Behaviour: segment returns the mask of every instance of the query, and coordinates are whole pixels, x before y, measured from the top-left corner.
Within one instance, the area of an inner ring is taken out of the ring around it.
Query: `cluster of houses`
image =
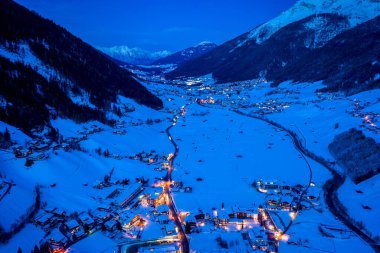
[[[130,184],[125,190],[117,185],[112,185],[115,189],[111,188],[108,195],[100,201],[101,205],[91,211],[68,215],[66,212],[55,209],[41,211],[36,217],[34,223],[42,228],[47,233],[46,238],[52,248],[66,248],[75,243],[98,231],[106,233],[108,237],[123,240],[135,240],[141,238],[143,232],[150,222],[160,225],[164,237],[177,235],[177,229],[170,210],[167,204],[169,196],[162,189],[167,181],[160,181],[153,188],[140,184],[133,188]],[[253,250],[264,252],[278,252],[278,236],[281,232],[273,219],[269,208],[260,206],[258,211],[248,209],[229,212],[224,210],[213,209],[210,213],[204,213],[200,210],[198,214],[192,215],[188,212],[179,212],[179,217],[187,234],[201,232],[205,229],[240,232],[243,238]],[[301,187],[293,187],[281,186],[274,183],[261,181],[258,185],[262,190],[282,192],[297,189],[301,191]],[[182,182],[171,182],[172,190],[186,191]],[[144,208],[147,215],[142,215]]]
[[[68,214],[66,211],[55,208],[42,210],[34,217],[34,224],[45,232],[44,240],[49,244],[52,250],[66,249],[75,243],[98,231],[106,233],[108,237],[123,239],[128,238],[133,239],[140,238],[142,232],[147,224],[147,219],[137,214],[136,210],[140,201],[139,195],[146,189],[140,185],[133,191],[128,190],[124,191],[120,188],[114,190],[105,198],[101,200],[96,208],[85,212]],[[125,209],[129,209],[132,211],[124,212],[119,212]]]
[[[101,127],[95,124],[92,125],[88,127],[84,126],[83,129],[78,131],[78,134],[83,135],[88,135],[86,136],[102,132],[103,130],[104,132],[104,128]]]
[[[274,113],[282,112],[287,108],[289,107],[289,103],[287,102],[280,102],[276,99],[269,98],[262,102],[258,102],[253,105],[256,109],[255,108],[254,113],[258,114],[263,115]]]
[[[46,209],[39,212],[35,217],[33,222],[36,226],[41,228],[45,233],[44,237],[49,244],[51,246],[52,250],[56,250],[69,247],[72,244],[84,238],[95,230],[99,223],[99,220],[95,217],[86,212],[78,214],[72,214],[68,215],[65,211],[55,208],[53,209]]]
[[[200,104],[220,104],[220,101],[216,100],[215,99],[211,97],[207,97],[206,99],[197,99],[196,102]]]
[[[243,108],[254,108],[254,113],[263,115],[272,113],[281,112],[288,108],[291,103],[289,102],[281,102],[277,99],[269,98],[262,102],[252,103],[250,99],[250,95],[242,92],[253,88],[260,89],[266,81],[265,79],[258,79],[254,80],[236,83],[232,83],[223,85],[213,86],[200,86],[198,90],[200,96],[204,93],[208,95],[213,94],[218,97],[216,98],[209,97],[195,100],[202,105],[208,104],[215,105],[220,105],[224,107],[229,106],[236,109]],[[286,91],[289,93],[292,91]]]
[[[147,220],[143,218],[138,214],[137,214],[127,223],[123,225],[123,229],[126,233],[126,234],[129,238],[138,239],[141,237],[141,234],[144,228],[147,224]]]
[[[227,232],[240,232],[244,241],[245,239],[251,248],[256,251],[256,250],[264,252],[278,252],[278,244],[279,236],[282,232],[277,226],[270,213],[267,209],[260,206],[257,213],[250,210],[231,212],[227,212],[223,210],[218,210],[214,208],[211,213],[204,213],[202,212],[186,218],[186,222],[185,229],[187,234],[203,232],[206,228],[211,230],[218,229]]]
[[[183,182],[179,181],[175,181],[174,183],[173,181],[172,188],[171,187],[172,191],[173,192],[178,192],[191,193],[193,192],[193,188],[189,186],[184,186]]]
[[[237,231],[254,228],[252,227],[258,225],[257,214],[250,212],[245,212],[241,211],[228,213],[223,210],[219,212],[217,209],[213,209],[211,214],[201,212],[192,216],[189,216],[186,220],[186,232],[190,234],[200,232],[206,224],[212,224],[215,228],[219,228],[228,231]]]
[[[165,181],[157,182],[154,187],[145,189],[144,193],[140,195],[138,199],[141,206],[145,208],[149,208],[155,216],[159,224],[164,224],[164,227],[167,235],[171,235],[175,229],[175,225],[172,219],[168,219],[173,216],[172,215],[169,208],[167,204],[169,201],[169,197],[163,190],[157,187],[164,187]],[[184,224],[184,218],[190,213],[186,212],[179,213],[179,215]],[[173,187],[176,188],[183,183],[172,183]],[[184,191],[186,190],[181,190]]]
[[[166,156],[160,155],[154,150],[149,151],[151,152],[147,152],[143,151],[133,155],[127,157],[132,160],[137,160],[141,162],[145,163],[149,165],[152,164],[156,164],[161,162],[161,167],[163,167],[164,163],[162,162],[166,160]],[[159,169],[155,169],[155,170],[160,171]]]
[[[269,210],[279,210],[291,212],[299,208],[305,210],[319,205],[318,201],[319,197],[318,188],[315,187],[310,187],[307,193],[303,198],[299,206],[299,199],[305,187],[299,184],[293,186],[285,185],[281,185],[277,183],[272,181],[267,181],[259,180],[253,183],[253,184],[258,192],[266,194],[266,208]],[[314,186],[314,184],[310,185]]]
[[[37,161],[40,160],[45,160],[49,158],[48,151],[56,151],[61,149],[67,152],[74,149],[78,149],[80,142],[88,139],[88,135],[98,133],[103,131],[104,129],[94,124],[90,127],[85,127],[77,132],[81,136],[75,137],[71,137],[63,138],[60,136],[57,140],[53,140],[47,136],[39,136],[28,142],[26,147],[20,146],[13,147],[13,152],[16,158],[26,158],[29,160]]]
[[[354,117],[358,117],[362,119],[362,123],[360,126],[361,128],[365,128],[368,130],[377,134],[380,134],[380,126],[377,125],[378,119],[380,115],[379,112],[363,112],[363,110],[367,107],[371,105],[371,103],[367,102],[363,104],[360,100],[356,99],[354,99],[353,104],[353,109],[347,112],[352,116]]]

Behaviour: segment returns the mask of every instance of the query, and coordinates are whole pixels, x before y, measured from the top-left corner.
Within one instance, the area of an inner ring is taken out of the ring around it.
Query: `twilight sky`
[[[297,0],[107,0],[15,0],[19,3],[37,12],[43,16],[66,28],[75,35],[94,46],[103,46],[126,45],[130,47],[139,47],[150,51],[161,50],[176,51],[196,44],[202,41],[207,40],[220,44],[239,35],[276,16],[294,4]]]

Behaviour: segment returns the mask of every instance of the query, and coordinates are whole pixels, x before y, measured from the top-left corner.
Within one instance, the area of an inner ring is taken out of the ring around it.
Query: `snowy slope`
[[[379,15],[380,13],[380,2],[375,0],[326,0],[322,1],[318,0],[299,0],[294,6],[277,17],[266,23],[254,29],[247,35],[246,39],[239,42],[238,47],[245,44],[248,40],[255,40],[259,45],[272,36],[276,32],[283,27],[289,24],[310,16],[325,13],[333,13],[348,17],[350,28],[369,20]]]
[[[115,188],[96,189],[92,186],[100,183],[105,175],[114,167],[113,179],[120,180],[127,178],[131,179],[131,184],[123,188],[127,193],[134,190],[139,184],[135,182],[134,178],[144,176],[154,183],[154,178],[162,173],[153,170],[153,166],[131,159],[124,158],[128,155],[133,155],[144,150],[157,150],[161,156],[170,152],[170,146],[166,135],[161,133],[166,127],[168,123],[166,119],[167,114],[140,105],[133,100],[120,96],[117,100],[124,104],[131,104],[136,110],[123,118],[127,134],[123,135],[116,134],[114,128],[95,122],[90,122],[83,124],[76,124],[73,120],[59,118],[52,121],[52,125],[59,129],[64,138],[77,138],[83,135],[82,131],[92,128],[95,124],[103,128],[101,132],[92,134],[90,138],[81,143],[86,152],[78,151],[48,150],[49,160],[37,161],[29,171],[24,165],[26,159],[15,159],[13,153],[2,150],[0,152],[0,184],[4,181],[13,183],[11,190],[0,202],[0,224],[7,232],[23,216],[34,202],[34,189],[36,184],[41,185],[42,190],[42,201],[48,205],[40,209],[40,214],[45,212],[42,209],[52,209],[56,208],[71,213],[75,211],[80,213],[92,209],[97,213],[96,208],[103,204],[99,194],[109,195]],[[30,252],[33,248],[44,237],[45,232],[34,224],[26,225],[26,227],[6,244],[0,244],[0,252],[16,252],[19,246],[25,252]],[[114,252],[115,242],[100,234],[94,234],[94,237],[89,237],[89,241],[82,241],[70,249],[70,252],[87,252],[91,244],[98,248],[91,252]],[[19,130],[0,121],[0,131],[3,132],[5,128],[9,129],[13,140],[22,145],[31,139]],[[123,155],[123,159],[106,158],[93,152],[98,147],[106,148],[113,154]],[[151,125],[144,124],[147,118],[162,119],[162,122]],[[56,237],[61,233],[52,231],[48,238]],[[104,251],[111,247],[111,251]]]
[[[31,51],[29,45],[25,43],[21,43],[19,46],[20,48],[17,52],[13,52],[7,49],[3,46],[0,46],[0,56],[1,56],[8,59],[13,63],[20,62],[25,63],[23,64],[28,65],[35,69],[37,69],[37,72],[41,75],[46,79],[49,80],[52,78],[59,78],[60,74],[55,70],[49,66],[45,64],[37,57]]]
[[[200,48],[198,49],[202,50],[205,49],[207,47],[211,47],[215,46],[215,44],[211,42],[207,41],[202,41],[204,42],[201,42],[188,50],[184,50],[180,52],[182,56],[183,55],[186,56],[190,56],[194,53],[194,49]]]
[[[42,76],[47,80],[63,80],[63,82],[67,82],[70,86],[65,88],[68,96],[72,101],[75,104],[91,108],[96,108],[90,101],[90,97],[89,93],[82,89],[76,86],[77,91],[74,93],[72,90],[75,84],[62,74],[50,66],[42,62],[31,50],[29,45],[25,43],[21,43],[19,46],[19,50],[15,52],[10,51],[4,47],[0,45],[0,56],[8,59],[14,63],[20,62],[31,67],[36,70],[36,72]]]
[[[123,45],[124,46],[102,47],[97,47],[97,49],[114,58],[131,64],[149,64],[157,60],[167,56],[171,54],[170,52],[165,50],[163,51],[151,52],[144,50],[140,48],[131,48],[127,46]]]
[[[205,54],[213,49],[218,46],[216,44],[208,41],[203,41],[196,45],[182,50],[163,58],[156,61],[152,64],[162,65],[171,64],[176,64],[178,65]]]
[[[314,16],[307,22],[304,25],[305,30],[310,34],[304,41],[305,47],[310,48],[318,48],[322,47],[329,41],[342,32],[350,28],[348,20],[343,21],[339,22],[332,22],[328,17],[324,16]]]
[[[0,91],[1,101],[1,120],[27,131],[38,126],[49,124],[50,116],[58,116],[78,119],[78,114],[81,120],[96,119],[105,118],[104,112],[99,109],[106,109],[111,102],[115,101],[118,94],[125,95],[143,104],[149,104],[155,100],[160,104],[157,108],[162,107],[162,102],[134,79],[131,73],[121,68],[114,62],[106,56],[53,22],[42,17],[13,1],[0,1],[0,61],[1,87]],[[6,102],[8,107],[3,109]]]
[[[362,222],[365,227],[374,235],[378,235],[379,233],[380,220],[378,219],[378,215],[380,212],[380,207],[379,202],[373,200],[379,199],[380,195],[380,175],[377,175],[357,185],[356,185],[349,179],[347,179],[343,186],[340,188],[338,193],[344,204],[348,208],[350,215],[354,217],[358,217],[358,220]]]

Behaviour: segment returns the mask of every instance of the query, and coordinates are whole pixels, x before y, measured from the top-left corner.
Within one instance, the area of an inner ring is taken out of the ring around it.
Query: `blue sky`
[[[131,47],[138,47],[152,51],[166,49],[172,51],[180,50],[206,40],[220,44],[241,34],[248,31],[258,25],[271,19],[294,4],[297,0],[132,0],[16,0],[19,3],[54,21],[92,45],[97,46],[127,45]]]

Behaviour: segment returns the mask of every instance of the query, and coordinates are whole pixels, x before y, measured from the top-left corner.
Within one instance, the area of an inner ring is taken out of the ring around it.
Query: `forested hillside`
[[[0,0],[0,46],[4,52],[18,56],[20,59],[7,59],[3,57],[0,61],[1,79],[0,94],[5,100],[7,105],[0,108],[1,119],[27,130],[36,125],[48,123],[49,115],[47,108],[54,109],[58,115],[72,118],[82,121],[91,119],[106,121],[104,111],[109,109],[110,103],[115,101],[117,95],[123,95],[133,99],[142,104],[158,109],[162,107],[162,101],[152,94],[132,77],[130,72],[121,68],[102,53],[68,32],[63,28],[10,0]],[[68,93],[86,93],[89,102],[97,108],[91,108],[85,105],[76,105],[68,95]],[[23,63],[23,56],[28,53],[32,54],[37,59],[42,62],[41,66],[30,67],[28,63]],[[41,68],[48,68],[52,70],[52,75],[41,75]],[[31,52],[24,52],[29,49]]]

